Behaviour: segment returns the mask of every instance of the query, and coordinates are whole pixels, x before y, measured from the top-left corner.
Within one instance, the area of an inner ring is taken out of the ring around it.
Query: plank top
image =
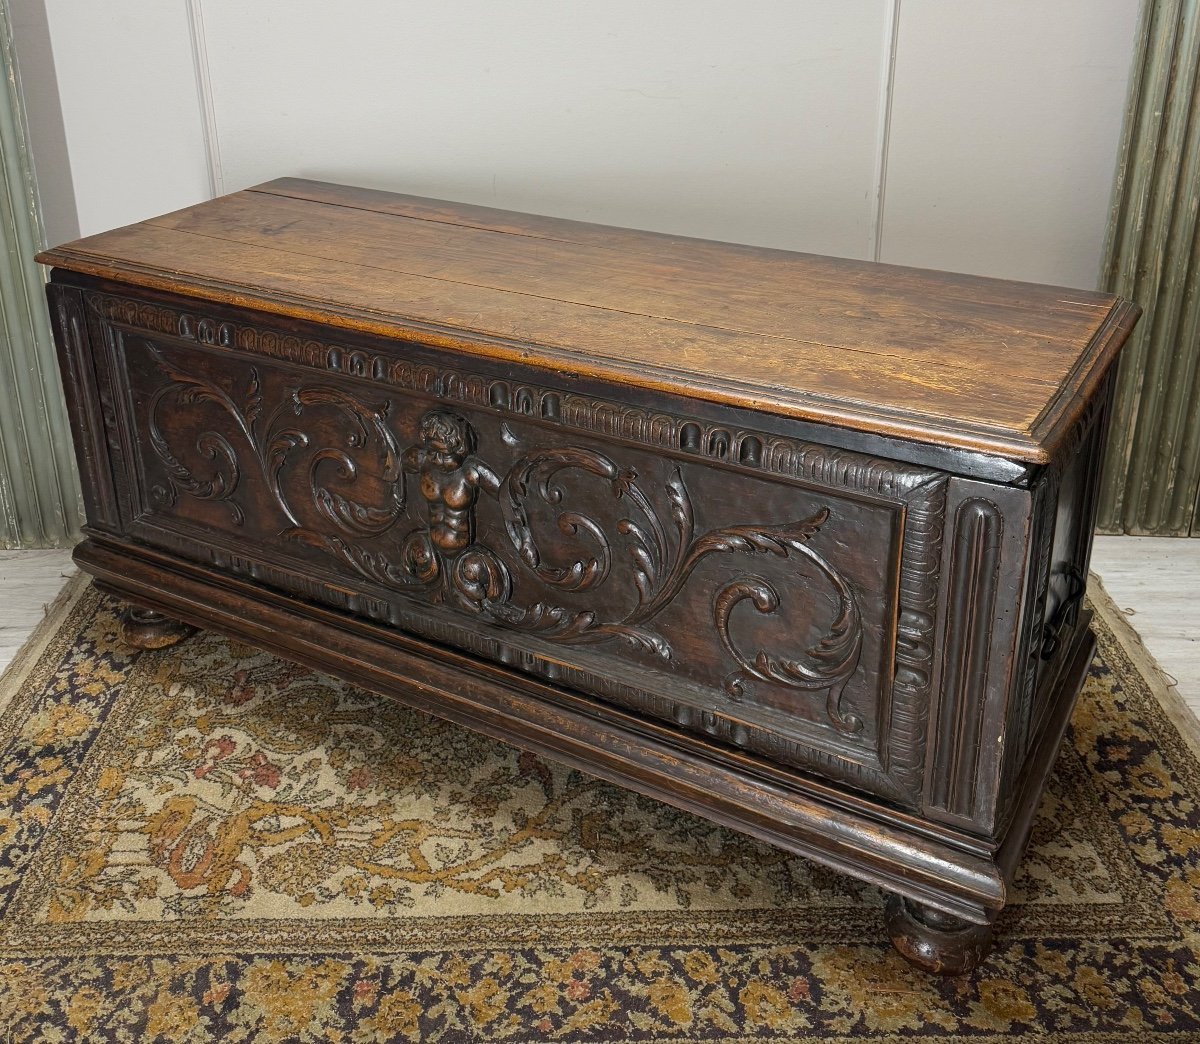
[[[1046,462],[1084,405],[1136,321],[1138,308],[1112,295],[670,236],[288,178],[46,251],[37,260],[58,268],[384,335],[407,337],[457,350],[873,433],[1035,462]]]

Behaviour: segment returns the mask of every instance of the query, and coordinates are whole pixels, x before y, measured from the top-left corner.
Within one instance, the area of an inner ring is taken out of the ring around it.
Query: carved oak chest
[[[103,587],[128,599],[127,636],[140,645],[169,644],[191,625],[214,628],[799,852],[888,889],[887,929],[902,952],[930,969],[957,972],[981,957],[1094,647],[1082,601],[1115,359],[1138,310],[1106,295],[678,238],[288,179],[48,251],[49,295],[86,502],[86,537],[75,558]]]

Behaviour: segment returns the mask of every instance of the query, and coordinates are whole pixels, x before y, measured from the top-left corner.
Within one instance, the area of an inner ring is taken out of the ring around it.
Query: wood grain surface
[[[890,436],[1041,462],[1048,460],[1102,377],[1137,314],[1137,308],[1110,295],[668,236],[293,179],[281,180],[48,251],[38,259],[60,268],[384,335],[408,337],[456,350]]]

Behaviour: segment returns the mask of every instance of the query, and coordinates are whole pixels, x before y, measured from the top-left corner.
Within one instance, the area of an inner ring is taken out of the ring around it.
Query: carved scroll
[[[744,524],[697,533],[693,506],[678,466],[672,469],[661,488],[648,488],[636,471],[591,448],[566,446],[535,448],[498,473],[478,450],[476,432],[464,417],[444,409],[429,410],[420,419],[415,442],[402,449],[389,421],[389,403],[367,404],[341,388],[325,385],[295,385],[274,409],[265,410],[256,369],[240,393],[203,376],[185,372],[151,345],[151,353],[168,382],[156,391],[150,409],[150,444],[165,468],[170,489],[159,500],[182,495],[226,503],[240,526],[244,514],[233,498],[245,470],[239,447],[249,447],[268,490],[289,523],[279,535],[320,548],[375,583],[477,615],[496,625],[562,644],[618,641],[665,662],[678,654],[654,622],[704,562],[714,558],[804,560],[808,587],[820,583],[837,608],[832,621],[816,643],[782,652],[742,648],[731,626],[744,601],[760,615],[773,615],[781,608],[780,590],[764,577],[748,572],[720,584],[709,611],[718,639],[735,666],[723,681],[730,700],[742,700],[756,683],[826,694],[826,719],[837,731],[851,735],[864,727],[861,718],[840,708],[842,693],[859,665],[863,631],[854,591],[837,570],[809,545],[830,517],[828,507],[786,524]],[[190,444],[173,446],[160,421],[164,410],[204,403],[230,418],[221,431],[207,415],[201,431],[185,425]],[[617,584],[617,557],[628,563],[619,576],[632,578],[632,589],[579,609],[559,601],[555,592],[574,595]],[[495,500],[509,544],[486,545],[476,530],[479,498]],[[617,521],[571,505],[568,490],[579,483],[598,483],[601,504],[611,497]],[[335,411],[345,444],[330,445],[305,422],[311,410]],[[518,600],[517,572],[542,596]],[[548,513],[555,528],[538,531]]]

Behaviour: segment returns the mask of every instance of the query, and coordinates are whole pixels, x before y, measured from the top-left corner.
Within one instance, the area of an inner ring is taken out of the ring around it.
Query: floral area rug
[[[118,640],[114,603],[78,581],[0,685],[0,1041],[907,1041],[911,1039],[1200,1042],[1200,768],[1185,718],[1102,592],[1097,592],[1100,651],[1059,761],[993,955],[971,976],[936,980],[909,968],[885,940],[880,892],[706,822],[206,632],[162,652],[136,652]]]

